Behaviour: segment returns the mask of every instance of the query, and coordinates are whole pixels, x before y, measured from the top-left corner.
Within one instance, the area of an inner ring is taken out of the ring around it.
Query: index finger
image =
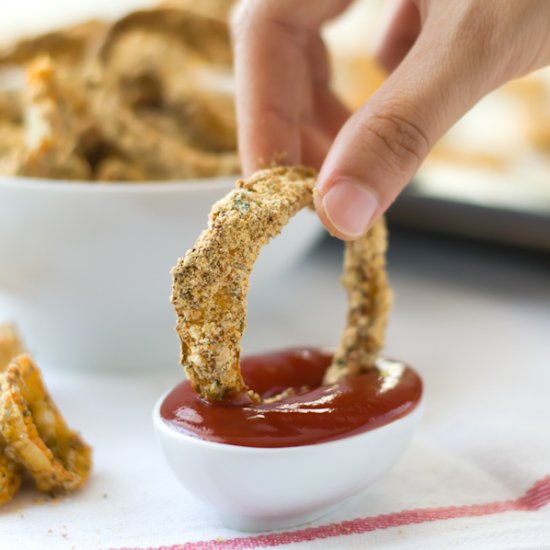
[[[249,0],[240,3],[232,16],[232,27],[235,56],[236,99],[239,147],[243,171],[246,176],[262,165],[268,165],[274,161],[293,164],[300,163],[302,156],[300,133],[300,123],[310,107],[311,97],[311,83],[307,52],[309,43],[323,21],[341,11],[350,1],[324,0],[304,3],[293,0]]]

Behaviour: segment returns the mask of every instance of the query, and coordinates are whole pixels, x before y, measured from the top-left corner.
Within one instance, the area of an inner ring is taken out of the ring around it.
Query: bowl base
[[[220,519],[225,526],[231,529],[244,532],[256,532],[271,531],[291,528],[306,524],[318,519],[334,511],[345,503],[349,499],[345,498],[337,503],[305,513],[301,514],[274,516],[249,516],[220,513]]]

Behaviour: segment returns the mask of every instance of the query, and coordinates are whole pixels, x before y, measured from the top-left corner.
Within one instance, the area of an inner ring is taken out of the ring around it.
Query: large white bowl
[[[29,348],[41,363],[73,368],[159,368],[176,364],[178,357],[178,342],[174,332],[175,315],[169,302],[171,287],[170,269],[194,242],[207,223],[207,216],[212,204],[233,188],[235,178],[142,184],[112,184],[76,183],[0,176],[0,316],[14,320],[22,327]],[[262,253],[254,270],[255,285],[276,276],[310,247],[322,233],[320,224],[312,212],[301,212]]]
[[[344,500],[369,486],[391,468],[406,448],[421,417],[422,403],[418,404],[410,413],[384,426],[352,436],[319,444],[277,448],[256,448],[205,441],[184,433],[169,425],[161,416],[160,409],[166,394],[158,401],[153,413],[154,426],[165,457],[175,476],[184,488],[216,509],[222,522],[231,528],[244,531],[259,531],[286,528],[308,522],[330,511]]]

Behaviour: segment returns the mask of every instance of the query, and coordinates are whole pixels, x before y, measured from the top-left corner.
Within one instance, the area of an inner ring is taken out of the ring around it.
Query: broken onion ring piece
[[[91,467],[91,449],[78,435],[67,426],[60,412],[49,395],[41,377],[40,371],[27,354],[15,358],[2,376],[0,402],[0,432],[6,444],[6,454],[25,467],[34,479],[38,490],[46,492],[69,491],[81,487],[88,477]]]

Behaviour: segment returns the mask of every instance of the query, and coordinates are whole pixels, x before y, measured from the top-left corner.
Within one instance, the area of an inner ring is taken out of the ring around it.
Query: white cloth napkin
[[[415,249],[419,262],[411,263],[405,246],[394,251],[392,278],[397,298],[390,330],[388,355],[406,359],[420,371],[425,381],[426,407],[422,426],[407,452],[388,475],[330,515],[288,532],[251,535],[228,530],[220,524],[215,512],[182,490],[164,463],[152,429],[151,412],[157,397],[181,377],[178,366],[142,374],[79,373],[45,369],[47,383],[70,423],[79,428],[94,447],[95,468],[89,483],[81,492],[55,500],[36,494],[29,485],[8,505],[0,509],[0,550],[138,548],[231,549],[266,547],[325,549],[329,548],[440,549],[550,549],[550,370],[549,366],[550,302],[547,271],[539,263],[485,258],[430,249],[427,257]],[[335,291],[339,268],[335,250],[323,250],[277,284],[268,295],[253,297],[245,349],[268,349],[276,346],[334,342],[341,324],[345,296]]]
[[[281,533],[248,535],[223,528],[212,510],[181,489],[166,467],[152,432],[150,410],[164,385],[151,376],[69,376],[57,374],[49,377],[57,399],[73,424],[80,427],[95,449],[95,470],[88,486],[77,494],[55,500],[40,496],[28,487],[0,512],[0,549],[123,548],[166,547],[201,548],[251,548],[294,544],[309,548],[385,548],[550,549],[550,506],[543,505],[550,502],[550,444],[540,436],[548,430],[548,418],[536,423],[536,399],[531,400],[527,411],[506,412],[510,403],[505,395],[480,409],[484,414],[482,418],[464,410],[461,404],[476,404],[475,392],[453,404],[452,394],[447,401],[447,412],[440,414],[436,403],[430,399],[423,428],[410,448],[390,474],[331,514],[312,524]],[[433,392],[428,380],[428,395]]]

